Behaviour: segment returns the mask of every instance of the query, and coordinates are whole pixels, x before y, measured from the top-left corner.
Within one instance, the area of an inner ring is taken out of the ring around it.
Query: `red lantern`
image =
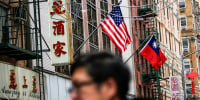
[[[194,78],[197,77],[198,77],[198,73],[197,72],[193,72],[193,70],[191,70],[191,72],[186,74],[186,77],[191,79],[192,83],[192,94],[195,94],[194,85]]]

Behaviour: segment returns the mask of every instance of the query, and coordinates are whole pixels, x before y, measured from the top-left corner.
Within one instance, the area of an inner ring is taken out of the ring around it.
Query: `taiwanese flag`
[[[153,34],[152,36],[145,46],[144,46],[140,52],[141,55],[152,65],[155,70],[158,70],[159,68],[159,66],[163,65],[166,60],[166,59],[165,55],[164,55],[159,47],[159,45],[158,45],[154,36]]]

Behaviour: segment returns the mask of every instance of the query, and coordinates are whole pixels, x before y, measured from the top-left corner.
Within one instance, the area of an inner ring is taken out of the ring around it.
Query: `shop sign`
[[[180,100],[181,98],[180,91],[180,87],[179,76],[170,76],[169,80],[170,79],[169,83],[170,81],[170,90],[171,100]]]
[[[0,64],[0,98],[3,99],[8,99],[25,100],[38,100],[40,99],[39,82],[36,80],[39,80],[39,76],[38,73],[34,72],[35,71],[30,70],[15,66],[7,64],[1,63]],[[46,84],[46,80],[45,83],[43,84]],[[46,79],[46,77],[43,78]]]
[[[50,32],[50,42],[51,64],[54,66],[63,65],[65,65],[69,64],[73,62],[73,56],[72,41],[71,24],[65,20],[73,21],[70,18],[70,14],[66,12],[68,2],[68,0],[49,0],[49,12],[50,20],[49,18]]]

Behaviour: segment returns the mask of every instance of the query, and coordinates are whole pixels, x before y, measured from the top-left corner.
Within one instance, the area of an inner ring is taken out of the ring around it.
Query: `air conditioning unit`
[[[183,52],[189,52],[189,49],[187,48],[183,48]]]
[[[181,26],[181,30],[187,30],[186,26]]]
[[[179,2],[179,8],[185,8],[185,2]]]

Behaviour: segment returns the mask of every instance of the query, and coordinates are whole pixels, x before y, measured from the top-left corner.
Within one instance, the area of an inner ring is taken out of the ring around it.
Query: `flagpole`
[[[87,41],[95,32],[100,26],[101,25],[98,25],[95,30],[93,30],[91,34],[90,33],[86,40],[84,40],[84,41],[75,52],[73,56],[76,56],[78,52],[84,45]]]
[[[124,62],[126,64],[132,57],[144,44],[153,34],[152,34],[148,36],[142,43],[135,51],[136,52],[133,52],[129,58]]]

